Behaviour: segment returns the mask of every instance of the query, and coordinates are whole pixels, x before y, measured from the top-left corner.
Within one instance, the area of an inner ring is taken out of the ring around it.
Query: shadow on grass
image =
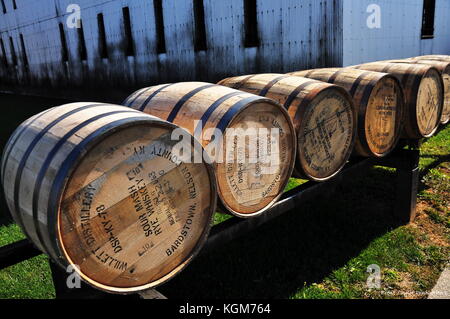
[[[397,227],[392,214],[395,192],[395,173],[374,167],[369,174],[343,184],[336,191],[335,195],[320,197],[310,204],[288,213],[265,225],[257,230],[226,245],[221,249],[206,256],[199,257],[179,276],[158,290],[165,294],[170,298],[289,298],[306,284],[319,282],[357,256],[376,238]]]
[[[442,164],[448,162],[450,162],[450,155],[434,155],[422,154],[421,157],[424,158],[431,158],[436,159],[431,163],[433,164],[428,165],[425,169],[421,170],[419,177],[419,192],[420,192],[426,189],[427,187],[428,186],[423,183],[423,180],[428,173],[432,170],[438,168]]]
[[[0,197],[0,227],[3,226],[7,226],[14,222],[9,214],[9,213],[8,209],[6,205],[2,194]]]

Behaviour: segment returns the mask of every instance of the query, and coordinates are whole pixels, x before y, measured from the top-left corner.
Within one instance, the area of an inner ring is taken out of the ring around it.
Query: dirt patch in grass
[[[392,296],[396,298],[415,299],[426,298],[439,277],[441,272],[448,261],[450,261],[450,218],[448,205],[450,200],[450,196],[448,189],[450,184],[448,162],[444,162],[438,167],[430,171],[424,178],[423,182],[427,188],[420,194],[417,209],[417,217],[413,224],[406,226],[416,233],[417,243],[424,250],[424,258],[418,262],[409,265],[409,271],[398,273],[398,277],[393,286]]]
[[[424,201],[421,201],[418,206],[418,210],[419,212],[415,222],[410,225],[411,229],[416,229],[425,236],[419,237],[419,243],[424,245],[427,244],[432,244],[443,247],[450,247],[450,244],[447,237],[445,235],[450,231],[446,227],[441,224],[437,223],[429,216],[430,212],[433,212],[433,216],[437,214],[435,209],[428,203]]]

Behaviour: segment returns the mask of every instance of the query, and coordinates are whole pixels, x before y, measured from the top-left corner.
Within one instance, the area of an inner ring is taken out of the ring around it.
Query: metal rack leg
[[[417,197],[418,193],[419,175],[419,165],[420,151],[406,151],[401,154],[403,155],[397,163],[397,189],[395,209],[394,213],[396,218],[401,225],[405,225],[414,221],[416,217]]]
[[[49,260],[50,267],[54,286],[55,291],[56,299],[62,299],[67,293],[66,278],[67,276],[62,269],[59,268],[53,261]]]
[[[373,164],[397,169],[396,188],[396,200],[394,210],[394,217],[399,225],[406,225],[414,221],[416,216],[417,199],[419,180],[419,168],[420,150],[412,150],[400,149],[387,158],[379,160],[375,160]]]

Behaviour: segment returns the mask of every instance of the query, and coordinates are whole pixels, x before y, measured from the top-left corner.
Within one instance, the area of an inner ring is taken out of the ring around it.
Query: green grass
[[[4,226],[0,226],[0,247],[21,240],[25,238],[25,236],[20,229],[16,224],[10,224],[12,225]]]
[[[291,178],[288,183],[287,187],[286,187],[285,191],[288,191],[293,189],[307,182],[306,180],[297,179],[295,178]]]
[[[421,165],[422,167],[426,167],[426,163],[425,165],[423,161],[429,158],[436,160],[440,157],[450,157],[450,145],[449,141],[450,137],[450,129],[448,125],[436,135],[428,140],[422,145],[420,149],[422,158]]]
[[[42,255],[0,271],[0,299],[27,299],[31,298],[38,299],[45,299],[54,298],[55,294],[47,256]],[[25,237],[17,225],[14,224],[0,227],[0,247],[24,239]]]
[[[46,256],[42,255],[1,271],[0,272],[0,299],[50,299],[54,298],[55,294],[48,261]]]
[[[214,215],[213,224],[213,225],[217,225],[223,222],[224,222],[229,219],[233,217],[232,216],[227,214],[217,213]]]
[[[441,247],[420,245],[417,239],[419,235],[407,227],[402,227],[375,240],[357,257],[351,260],[343,267],[336,270],[319,284],[308,285],[292,296],[293,299],[304,298],[365,298],[369,297],[376,298],[404,297],[400,294],[396,296],[392,292],[401,278],[401,273],[411,273],[418,283],[411,288],[416,291],[427,291],[433,287],[436,277],[429,278],[423,277],[419,270],[421,266],[430,266],[435,267],[435,274],[439,274],[443,270],[443,266],[448,259],[448,251]],[[368,277],[367,267],[374,264],[380,266],[382,273],[382,290],[374,291],[368,290],[365,284]]]

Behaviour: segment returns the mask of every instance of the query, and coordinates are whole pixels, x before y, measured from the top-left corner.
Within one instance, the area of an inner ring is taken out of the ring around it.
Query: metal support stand
[[[0,248],[0,270],[14,265],[23,261],[29,259],[33,258],[42,254],[30,241],[26,240],[22,240],[6,246]]]
[[[417,198],[419,179],[419,163],[420,151],[408,151],[415,154],[412,156],[405,156],[404,161],[399,161],[397,167],[397,191],[396,198],[395,215],[399,223],[406,225],[414,221],[416,217]]]
[[[396,191],[396,200],[394,210],[395,217],[400,225],[406,225],[414,221],[416,216],[417,199],[419,180],[420,169],[419,171],[420,150],[399,150],[392,156],[386,159],[376,161],[376,165],[381,165],[387,167],[394,168],[397,170]]]

